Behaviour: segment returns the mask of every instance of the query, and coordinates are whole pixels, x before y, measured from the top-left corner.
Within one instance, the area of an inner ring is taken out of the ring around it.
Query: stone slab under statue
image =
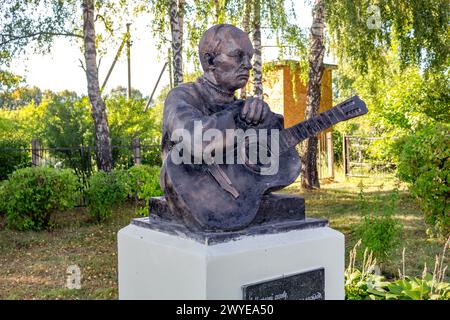
[[[327,220],[306,217],[304,198],[276,192],[293,183],[300,174],[301,164],[295,146],[302,141],[337,123],[367,113],[367,108],[357,95],[314,117],[285,130],[282,116],[271,112],[269,106],[259,97],[235,98],[235,91],[245,86],[248,80],[254,50],[247,34],[234,26],[221,24],[213,26],[204,33],[199,45],[199,56],[204,74],[194,82],[181,84],[170,91],[165,101],[163,120],[162,159],[160,182],[165,197],[150,198],[149,217],[136,219],[118,233],[119,261],[119,299],[344,299],[344,238],[342,234],[328,227]]]

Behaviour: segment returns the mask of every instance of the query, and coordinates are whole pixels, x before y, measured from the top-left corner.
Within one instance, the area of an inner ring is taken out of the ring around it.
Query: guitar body
[[[279,166],[275,175],[262,175],[245,164],[216,164],[229,179],[240,195],[236,197],[221,186],[210,172],[210,165],[204,164],[183,164],[179,165],[173,164],[171,152],[166,161],[167,178],[171,181],[165,185],[170,186],[166,192],[168,203],[172,212],[176,211],[180,212],[184,221],[188,226],[205,230],[215,230],[230,231],[244,228],[253,221],[259,208],[262,197],[266,193],[280,189],[294,182],[300,173],[301,161],[294,147],[279,155]],[[236,119],[236,126],[244,130],[251,128],[260,129],[267,129],[270,138],[270,129],[276,129],[283,130],[283,117],[270,112],[265,121],[256,127],[250,126]]]

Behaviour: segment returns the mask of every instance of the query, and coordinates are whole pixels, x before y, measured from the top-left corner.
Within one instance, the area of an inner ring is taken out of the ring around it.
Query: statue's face
[[[234,91],[245,86],[249,78],[249,72],[252,67],[251,61],[254,51],[253,47],[246,33],[241,33],[239,36],[227,34],[222,40],[217,54],[213,60],[213,67],[211,70],[218,85],[223,88],[230,91]]]

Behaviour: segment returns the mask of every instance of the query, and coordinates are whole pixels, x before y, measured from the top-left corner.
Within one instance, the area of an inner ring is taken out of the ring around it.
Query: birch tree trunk
[[[96,38],[95,34],[94,17],[94,0],[83,0],[83,25],[84,51],[86,67],[86,73],[88,88],[88,94],[91,105],[91,113],[94,121],[95,129],[95,135],[97,150],[96,152],[98,169],[108,172],[112,170],[112,152],[109,127],[107,119],[105,104],[101,97],[98,77],[97,55],[95,42]]]
[[[305,116],[306,120],[318,114],[321,93],[321,82],[324,70],[323,62],[324,54],[324,0],[315,0],[310,40],[309,67]],[[318,138],[316,136],[303,141],[301,156],[302,160],[302,187],[306,189],[311,189],[320,188],[317,166],[317,158]]]
[[[221,24],[225,22],[224,19],[225,19],[224,6],[225,4],[223,0],[214,0],[215,14],[215,24]]]
[[[247,35],[250,31],[250,22],[251,4],[251,0],[245,0],[244,3],[244,12],[242,24],[243,26],[243,31],[247,33]],[[242,87],[240,93],[240,98],[243,99],[245,99],[247,94],[246,86]]]
[[[261,0],[255,0],[253,3],[254,7],[253,8],[253,45],[255,50],[254,57],[253,69],[254,81],[254,95],[261,98],[263,93],[262,78],[262,58],[261,53],[262,55],[261,32]]]
[[[173,72],[174,86],[177,86],[183,82],[183,61],[182,57],[183,41],[183,34],[184,2],[186,0],[169,0],[169,10],[170,24],[172,40],[172,54]]]

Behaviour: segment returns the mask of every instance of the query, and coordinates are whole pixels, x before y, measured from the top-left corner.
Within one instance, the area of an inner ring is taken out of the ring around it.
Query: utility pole
[[[163,74],[168,63],[169,62],[166,62],[163,67],[161,71],[159,76],[155,85],[148,101],[145,109],[144,112],[146,112],[150,105],[153,99],[153,97],[160,81]]]
[[[111,74],[113,70],[116,63],[120,56],[128,36],[126,34],[118,50],[111,66],[104,81],[100,90],[103,92],[104,89]]]
[[[174,88],[173,87],[173,80],[172,67],[172,63],[171,50],[169,47],[168,52],[168,59],[169,69],[169,73],[170,89]]]

